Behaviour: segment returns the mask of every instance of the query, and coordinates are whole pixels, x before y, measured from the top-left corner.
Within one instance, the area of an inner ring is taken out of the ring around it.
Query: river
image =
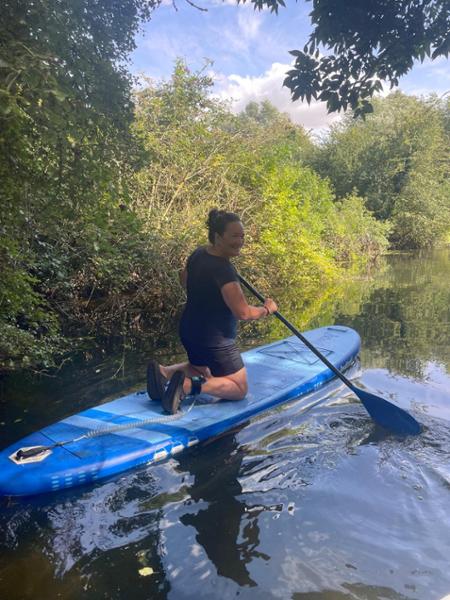
[[[410,411],[425,427],[419,437],[401,439],[376,428],[359,402],[337,383],[320,392],[321,403],[305,412],[296,401],[268,412],[232,433],[156,466],[138,469],[98,484],[33,498],[3,500],[0,509],[0,598],[7,600],[100,599],[148,599],[241,598],[311,600],[440,600],[450,593],[450,518],[450,250],[389,255],[385,268],[352,282],[322,303],[319,313],[310,319],[309,327],[337,323],[354,327],[362,337],[361,363],[352,370],[357,383]],[[2,379],[0,391],[1,448],[32,431],[79,410],[142,386],[145,357],[114,364],[105,357],[93,366],[69,365],[54,377],[12,376]],[[269,339],[286,335],[279,324],[266,333]],[[303,318],[291,308],[288,317],[299,324]]]

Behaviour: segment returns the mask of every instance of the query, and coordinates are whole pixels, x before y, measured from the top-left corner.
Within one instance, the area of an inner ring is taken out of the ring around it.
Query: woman
[[[195,395],[203,392],[227,400],[242,400],[248,391],[246,370],[235,342],[238,320],[254,320],[269,316],[277,310],[277,304],[269,297],[262,306],[251,306],[247,302],[241,288],[236,270],[230,259],[239,255],[244,242],[244,229],[239,217],[236,213],[212,209],[207,220],[209,244],[196,249],[190,256],[180,278],[187,292],[187,300],[180,324],[180,337],[188,356],[188,362],[164,367],[151,360],[147,370],[148,394],[154,400],[161,400],[165,411],[175,414],[184,395]],[[165,390],[167,379],[169,383]]]

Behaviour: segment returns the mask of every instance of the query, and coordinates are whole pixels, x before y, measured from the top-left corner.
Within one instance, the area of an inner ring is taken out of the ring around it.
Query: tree
[[[80,266],[86,262],[86,246],[98,247],[97,233],[110,217],[107,211],[123,201],[124,171],[137,160],[137,148],[130,133],[133,111],[131,96],[132,80],[125,67],[126,58],[135,45],[134,37],[141,20],[149,17],[152,7],[158,4],[157,0],[124,0],[120,2],[80,0],[4,0],[0,14],[0,176],[2,183],[0,225],[0,362],[17,361],[33,356],[43,360],[49,339],[53,350],[59,328],[57,322],[63,299],[70,299],[73,290],[71,286]]]
[[[310,14],[313,30],[303,49],[290,51],[295,58],[295,65],[288,73],[284,83],[291,91],[293,100],[302,99],[310,103],[313,98],[327,103],[329,113],[350,107],[354,110],[356,116],[371,112],[372,108],[369,98],[382,89],[382,82],[388,83],[392,88],[398,85],[399,78],[411,69],[415,60],[435,59],[441,56],[448,57],[450,50],[450,2],[445,0],[347,0],[315,0]],[[277,12],[280,6],[285,6],[284,0],[249,0],[260,10],[268,6],[272,12]]]
[[[209,93],[213,82],[200,72],[191,72],[182,61],[177,61],[171,80],[156,85],[152,82],[136,94],[136,128],[146,147],[150,161],[135,175],[132,208],[146,223],[145,239],[151,239],[158,259],[152,266],[134,269],[140,276],[142,315],[150,311],[153,301],[143,287],[152,281],[151,289],[164,289],[164,306],[175,312],[179,294],[174,268],[183,264],[186,256],[200,240],[206,241],[204,222],[206,211],[215,205],[241,213],[245,222],[247,242],[239,265],[256,279],[261,278],[260,265],[264,263],[264,277],[273,285],[283,287],[288,283],[301,288],[303,301],[322,292],[321,286],[337,277],[346,268],[375,259],[385,246],[385,227],[370,216],[359,197],[351,196],[335,204],[330,185],[305,165],[306,158],[312,151],[313,144],[302,127],[293,123],[268,102],[250,103],[241,114],[235,115]]]
[[[378,219],[392,223],[391,241],[396,248],[416,248],[436,245],[450,229],[449,183],[450,163],[448,151],[449,137],[446,127],[446,104],[434,96],[425,101],[396,92],[384,99],[378,99],[374,102],[375,112],[363,120],[355,120],[349,115],[338,125],[333,128],[330,136],[313,155],[312,165],[321,175],[329,177],[339,198],[344,197],[356,189],[359,195],[365,198],[367,207]]]

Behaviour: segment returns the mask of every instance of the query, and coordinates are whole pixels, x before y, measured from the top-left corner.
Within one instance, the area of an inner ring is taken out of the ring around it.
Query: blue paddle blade
[[[351,389],[358,397],[363,404],[369,414],[375,422],[383,427],[401,435],[417,435],[421,433],[422,429],[420,423],[415,420],[409,413],[378,396],[351,385]]]

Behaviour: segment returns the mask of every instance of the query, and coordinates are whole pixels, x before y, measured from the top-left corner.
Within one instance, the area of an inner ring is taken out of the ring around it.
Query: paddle
[[[398,434],[405,435],[416,435],[420,433],[422,429],[421,425],[407,412],[382,398],[357,387],[349,380],[323,355],[282,315],[278,311],[273,314],[295,335],[339,378],[352,390],[362,403],[371,417],[377,424]],[[254,296],[264,303],[265,299],[245,278],[239,275],[239,278],[242,283]]]

